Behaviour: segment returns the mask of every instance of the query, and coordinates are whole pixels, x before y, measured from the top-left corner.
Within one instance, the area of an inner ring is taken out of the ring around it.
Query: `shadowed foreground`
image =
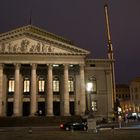
[[[61,131],[57,130],[52,131],[39,129],[38,130],[34,129],[33,128],[31,132],[28,128],[22,128],[24,129],[10,130],[1,130],[0,133],[0,139],[3,140],[106,140],[136,140],[140,139],[140,130],[103,130],[97,133],[81,131],[73,131],[75,132],[67,131]]]

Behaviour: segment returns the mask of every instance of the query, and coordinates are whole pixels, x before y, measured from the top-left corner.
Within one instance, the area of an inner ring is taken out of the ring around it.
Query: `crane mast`
[[[106,29],[107,33],[108,47],[108,58],[110,61],[111,74],[112,82],[112,87],[113,89],[112,90],[113,94],[112,92],[113,96],[113,100],[112,98],[113,103],[112,106],[113,104],[113,108],[116,101],[116,93],[115,78],[114,66],[114,62],[113,49],[111,40],[110,25],[109,21],[108,6],[107,2],[106,0],[104,7],[105,16],[106,22]]]

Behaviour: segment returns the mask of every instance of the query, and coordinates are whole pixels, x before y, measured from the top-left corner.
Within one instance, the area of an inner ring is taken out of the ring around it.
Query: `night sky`
[[[78,47],[83,48],[91,52],[90,58],[107,58],[107,42],[105,21],[104,8],[104,0],[0,0],[0,33],[5,32],[18,27],[24,26],[29,24],[29,19],[31,14],[32,20],[32,24],[48,31],[64,37],[73,41]],[[130,84],[131,80],[140,75],[140,62],[139,64],[140,56],[140,0],[108,0],[111,29],[112,42],[114,50],[114,57],[116,61],[115,65],[116,81],[117,84]]]

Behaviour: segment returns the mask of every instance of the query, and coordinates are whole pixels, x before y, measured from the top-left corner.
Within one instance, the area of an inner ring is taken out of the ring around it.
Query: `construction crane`
[[[111,38],[110,27],[109,16],[108,12],[109,14],[108,9],[108,5],[107,0],[105,0],[104,10],[105,14],[106,24],[107,37],[108,43],[108,58],[110,61],[111,74],[112,82],[111,80],[112,84],[112,88],[114,88],[112,90],[113,94],[112,92],[113,96],[113,100],[112,98],[113,103],[113,107],[114,109],[114,105],[116,101],[116,93],[115,78],[114,63],[115,62],[114,58],[113,49]]]

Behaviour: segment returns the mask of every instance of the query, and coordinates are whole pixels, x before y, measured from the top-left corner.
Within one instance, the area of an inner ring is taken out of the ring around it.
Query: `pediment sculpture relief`
[[[15,41],[8,43],[4,43],[0,44],[0,53],[54,53],[55,49],[52,45],[51,47],[51,44],[46,44],[42,42],[34,41],[32,41],[28,39],[22,39],[22,40],[15,42],[17,41],[13,42]]]

